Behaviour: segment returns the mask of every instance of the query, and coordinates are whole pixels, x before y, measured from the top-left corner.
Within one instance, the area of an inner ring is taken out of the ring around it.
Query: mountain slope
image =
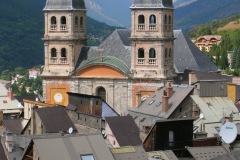
[[[187,28],[187,29],[195,25],[200,24],[206,23],[210,22],[214,20],[220,19],[231,16],[235,14],[240,13],[240,1],[238,0],[199,0],[197,1],[192,3],[186,6],[178,8],[175,10],[174,17],[175,21],[174,22],[176,28],[183,28],[183,29]]]

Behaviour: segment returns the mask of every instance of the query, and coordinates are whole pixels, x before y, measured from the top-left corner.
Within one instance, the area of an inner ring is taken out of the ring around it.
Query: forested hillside
[[[10,71],[17,67],[29,68],[43,63],[44,52],[43,51],[43,42],[41,39],[43,36],[44,24],[43,20],[44,16],[43,13],[43,9],[45,4],[45,0],[1,0],[0,11],[0,73],[5,70],[9,69]],[[117,27],[112,27],[107,25],[103,23],[100,23],[88,17],[87,21],[88,31],[87,31],[89,35],[105,36],[110,34]]]

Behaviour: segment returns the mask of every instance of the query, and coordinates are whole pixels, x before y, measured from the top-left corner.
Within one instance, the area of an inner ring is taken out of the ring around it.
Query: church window
[[[66,64],[67,62],[67,55],[66,50],[67,49],[63,48],[61,50],[61,55],[60,60],[61,64]]]
[[[169,19],[168,22],[169,26],[169,30],[171,30],[172,26],[172,19],[171,15],[169,15]]]
[[[52,48],[51,51],[51,56],[50,60],[51,64],[56,64],[57,62],[57,52],[55,48]]]
[[[165,48],[165,59],[169,58],[168,57],[168,50],[169,49]]]
[[[171,58],[172,56],[172,50],[173,49],[169,48],[169,56],[167,57]]]
[[[164,24],[165,30],[166,32],[168,28],[167,19],[167,15],[165,15],[164,20]]]
[[[150,15],[149,22],[149,30],[156,30],[156,16],[154,15]]]
[[[80,30],[83,31],[83,17],[81,15],[80,20]]]
[[[97,95],[103,99],[105,102],[106,100],[106,91],[103,87],[99,87],[97,90]]]
[[[56,23],[56,18],[57,17],[53,16],[51,18],[51,23],[50,30],[52,31],[56,31],[57,28]]]
[[[149,65],[155,65],[156,63],[156,53],[154,48],[151,48],[149,51],[149,60],[148,61]]]
[[[66,21],[66,17],[64,16],[61,17],[61,21],[60,30],[62,31],[66,31],[67,30]]]
[[[77,25],[79,25],[78,22],[78,17],[76,15],[75,20],[75,30],[77,31],[79,26]]]
[[[145,30],[145,19],[144,15],[139,15],[138,18],[138,30]]]
[[[145,49],[142,48],[138,49],[138,64],[141,65],[145,64],[144,54],[144,50]]]

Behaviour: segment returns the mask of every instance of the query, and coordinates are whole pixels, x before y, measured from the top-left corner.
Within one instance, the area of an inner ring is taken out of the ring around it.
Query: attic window
[[[152,100],[149,104],[150,105],[156,100]]]
[[[87,154],[89,155],[80,155],[81,159],[84,160],[94,160],[94,158],[92,154]]]

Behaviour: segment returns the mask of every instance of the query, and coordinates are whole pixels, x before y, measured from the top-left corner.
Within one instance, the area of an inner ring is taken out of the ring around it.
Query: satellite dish
[[[231,143],[236,139],[237,135],[237,128],[235,124],[233,123],[227,122],[229,123],[227,123],[222,126],[219,134],[222,138],[225,143],[229,144]]]
[[[71,134],[72,134],[73,130],[73,128],[71,126],[68,130],[68,133]]]
[[[202,113],[201,112],[199,116],[201,120],[202,119],[204,118],[204,114]]]

